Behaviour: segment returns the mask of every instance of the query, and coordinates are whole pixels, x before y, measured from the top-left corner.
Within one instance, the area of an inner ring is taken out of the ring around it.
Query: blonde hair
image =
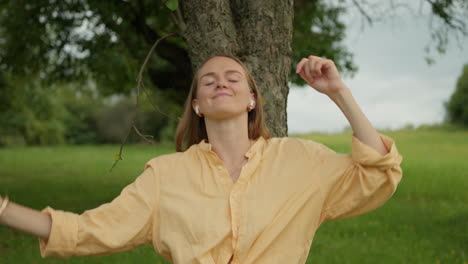
[[[189,93],[185,104],[184,113],[177,126],[175,141],[176,151],[180,152],[184,151],[204,139],[208,140],[204,117],[200,117],[192,110],[192,102],[195,98],[198,90],[199,70],[209,59],[216,57],[227,57],[237,62],[244,70],[250,90],[255,94],[257,103],[255,108],[248,113],[248,133],[249,139],[256,139],[261,136],[266,139],[270,138],[270,134],[265,124],[265,115],[263,109],[263,99],[253,78],[250,72],[244,64],[236,57],[229,55],[215,55],[205,60],[198,68],[194,75]],[[185,148],[182,144],[185,143]]]

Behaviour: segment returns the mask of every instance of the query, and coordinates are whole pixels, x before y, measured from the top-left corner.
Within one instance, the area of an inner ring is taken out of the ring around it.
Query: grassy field
[[[307,263],[412,263],[453,263],[468,264],[468,131],[408,131],[385,133],[396,140],[398,149],[403,156],[403,179],[394,197],[382,207],[368,214],[348,219],[325,223],[319,230],[314,240]],[[171,152],[172,146],[160,146],[126,146],[123,159],[112,173],[108,173],[119,146],[69,146],[30,148],[14,148],[0,149],[0,194],[8,193],[13,201],[38,209],[48,206],[78,213],[111,200],[141,172],[146,161],[155,156]],[[166,263],[153,252],[151,246],[140,247],[131,251],[103,257],[82,257],[65,260],[57,259],[41,259],[39,252],[37,238],[0,226],[0,263]],[[332,135],[311,134],[303,137],[320,142],[339,152],[349,152],[350,134]]]

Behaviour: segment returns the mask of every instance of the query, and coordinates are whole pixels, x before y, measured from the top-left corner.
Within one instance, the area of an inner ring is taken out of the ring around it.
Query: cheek
[[[243,83],[237,86],[236,87],[236,91],[238,95],[244,99],[249,99],[251,94],[250,89],[247,83]]]
[[[203,103],[208,100],[210,92],[209,91],[208,87],[203,87],[205,88],[200,88],[197,92],[196,98],[201,104],[205,104]]]

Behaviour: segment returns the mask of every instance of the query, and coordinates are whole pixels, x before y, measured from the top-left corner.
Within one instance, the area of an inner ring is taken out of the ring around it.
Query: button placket
[[[232,218],[231,220],[232,226],[232,230],[234,238],[237,238],[238,236],[238,202],[236,198],[237,197],[235,193],[232,193],[230,198],[231,210],[231,214]]]
[[[214,163],[212,169],[213,167],[219,176],[220,176],[221,180],[222,181],[228,184],[232,183],[232,180],[226,168],[225,167],[223,162],[216,153],[210,150],[210,155],[212,156],[213,160]]]
[[[237,182],[231,192],[230,198],[231,212],[232,219],[231,220],[233,237],[232,242],[232,246],[233,252],[235,252],[237,248],[239,240],[239,231],[241,216],[240,214],[241,210],[240,196],[239,194],[243,185],[240,181],[237,185]]]
[[[234,186],[231,191],[230,199],[232,220],[232,231],[233,233],[232,246],[234,257],[232,264],[238,262],[237,254],[241,247],[243,242],[241,238],[239,237],[240,233],[240,227],[242,219],[241,211],[242,205],[241,201],[242,193],[243,189],[248,185],[249,185],[249,181],[255,172],[259,165],[262,157],[255,155],[251,155],[246,165],[242,168],[241,173],[238,180]]]

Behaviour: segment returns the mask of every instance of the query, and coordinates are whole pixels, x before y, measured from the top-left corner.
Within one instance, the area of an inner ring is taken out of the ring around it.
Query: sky
[[[402,14],[396,19],[390,19],[362,28],[361,17],[355,10],[344,19],[348,25],[345,43],[350,52],[354,54],[354,61],[359,69],[353,78],[344,78],[345,83],[350,89],[357,102],[372,124],[378,129],[397,129],[409,124],[417,126],[424,124],[435,124],[443,121],[445,114],[443,105],[454,91],[457,79],[461,74],[463,65],[468,63],[468,38],[464,39],[458,44],[452,39],[446,53],[442,55],[432,53],[436,64],[428,65],[425,60],[424,48],[430,41],[430,32],[427,18],[413,16],[408,13]],[[290,84],[290,90],[287,109],[288,129],[289,134],[315,132],[336,133],[341,131],[350,124],[339,109],[328,97],[317,92],[309,86],[301,88]],[[304,54],[305,57],[313,54]]]

